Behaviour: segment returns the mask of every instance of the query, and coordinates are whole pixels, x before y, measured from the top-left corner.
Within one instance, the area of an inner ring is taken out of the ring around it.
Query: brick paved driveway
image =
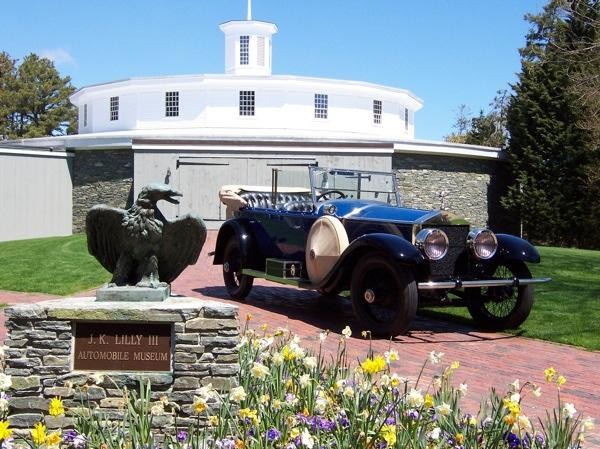
[[[543,395],[539,398],[527,398],[527,412],[533,415],[544,415],[543,409],[556,406],[556,390],[544,383],[543,369],[552,365],[569,379],[561,391],[563,401],[574,403],[577,409],[592,417],[600,418],[600,353],[505,334],[481,332],[469,327],[423,317],[419,317],[413,324],[407,335],[391,340],[373,340],[373,350],[381,353],[391,347],[401,353],[397,368],[399,375],[415,378],[431,350],[445,352],[444,361],[448,363],[456,359],[462,364],[455,377],[456,382],[466,382],[469,388],[466,411],[476,411],[480,399],[493,386],[503,392],[509,383],[518,378],[523,383],[528,380],[541,384]],[[245,302],[230,301],[223,286],[220,266],[213,266],[208,253],[214,249],[216,232],[211,231],[197,264],[187,269],[172,285],[173,293],[201,298],[205,297],[239,305],[240,319],[244,320],[247,314],[253,314],[253,323],[257,327],[265,323],[271,328],[284,326],[303,337],[304,346],[318,348],[318,333],[324,328],[332,331],[324,347],[330,353],[335,353],[341,330],[348,325],[354,330],[353,338],[348,341],[348,349],[352,358],[363,358],[369,345],[360,335],[361,328],[353,316],[350,304],[341,298],[328,300],[315,293],[257,280],[251,293]],[[6,292],[0,292],[0,302],[17,302],[21,296],[11,296]],[[428,367],[424,375],[430,378],[435,370]],[[594,434],[593,442],[598,445],[588,447],[600,447],[600,439]],[[35,295],[28,295],[25,300],[36,300]],[[2,325],[0,338],[4,339],[4,329]]]

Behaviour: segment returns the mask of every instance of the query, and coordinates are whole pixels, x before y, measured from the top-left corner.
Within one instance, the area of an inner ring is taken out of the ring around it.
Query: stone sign
[[[73,363],[73,370],[114,371],[171,371],[171,325],[162,323],[128,323],[116,322],[104,323],[83,321],[75,323],[75,339]]]

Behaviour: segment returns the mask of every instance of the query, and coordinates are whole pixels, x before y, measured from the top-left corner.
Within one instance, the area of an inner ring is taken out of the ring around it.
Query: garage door
[[[218,226],[218,222],[225,220],[225,206],[220,203],[218,195],[221,186],[229,184],[256,185],[271,186],[272,169],[280,169],[288,173],[286,180],[297,180],[298,185],[307,185],[308,179],[308,166],[317,164],[314,159],[300,158],[246,157],[231,157],[180,157],[178,162],[179,176],[179,190],[185,193],[179,206],[179,215],[190,213],[195,213],[204,219],[209,227]],[[288,177],[291,171],[293,176]]]

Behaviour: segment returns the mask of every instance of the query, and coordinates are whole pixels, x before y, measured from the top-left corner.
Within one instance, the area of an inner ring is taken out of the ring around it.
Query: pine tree
[[[507,127],[510,136],[508,150],[513,180],[503,201],[504,206],[517,213],[521,218],[525,235],[536,242],[563,245],[586,245],[584,223],[589,212],[584,200],[588,193],[585,186],[586,171],[595,148],[591,133],[579,126],[584,115],[581,101],[573,87],[572,73],[578,70],[582,63],[581,58],[572,58],[567,64],[559,49],[573,49],[589,37],[578,21],[579,15],[573,14],[573,10],[598,9],[598,1],[582,0],[568,3],[563,0],[551,0],[541,15],[529,16],[532,28],[527,37],[526,45],[521,51],[522,69],[509,102],[507,116]]]

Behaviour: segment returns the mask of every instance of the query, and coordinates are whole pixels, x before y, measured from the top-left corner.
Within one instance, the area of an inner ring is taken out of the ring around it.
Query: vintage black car
[[[213,264],[222,264],[224,283],[231,298],[242,299],[249,295],[255,277],[316,290],[327,296],[349,291],[354,313],[364,327],[376,334],[393,336],[406,332],[419,306],[437,304],[466,306],[479,326],[494,329],[516,327],[528,317],[534,301],[533,284],[547,282],[549,278],[533,278],[526,263],[540,263],[539,253],[529,242],[511,235],[494,233],[487,229],[473,228],[465,221],[447,212],[402,207],[394,173],[310,167],[308,185],[305,172],[273,170],[271,187],[241,186],[223,186],[220,196],[231,218],[222,225],[218,234]]]

